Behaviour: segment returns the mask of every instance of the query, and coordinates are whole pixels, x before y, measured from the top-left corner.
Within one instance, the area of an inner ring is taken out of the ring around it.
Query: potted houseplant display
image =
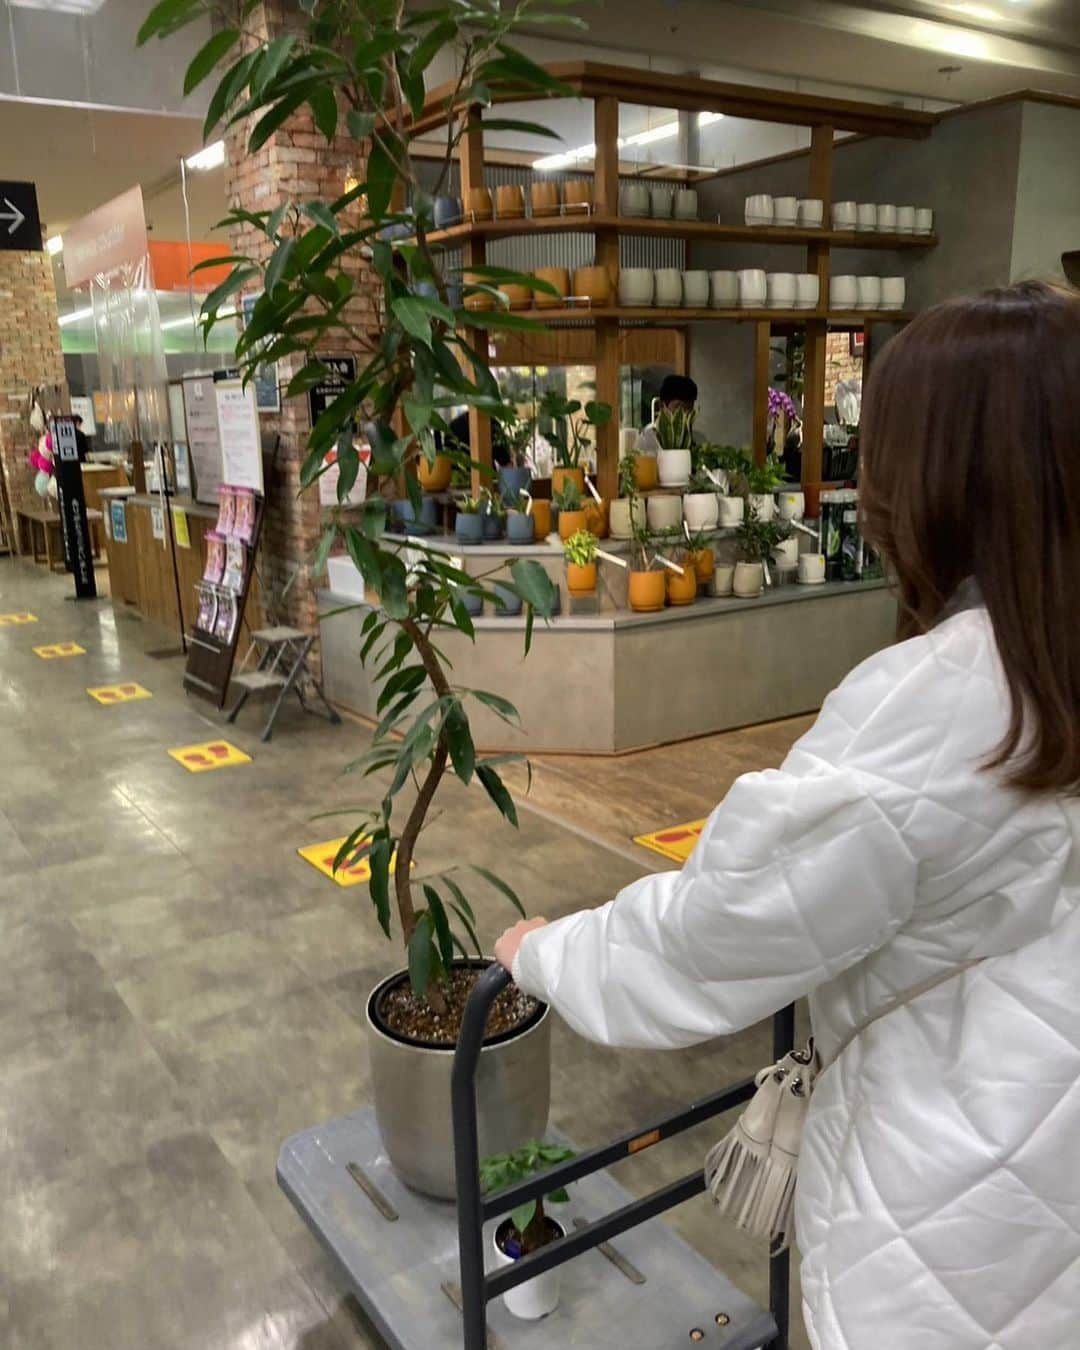
[[[619,496],[609,505],[609,533],[613,539],[627,540],[632,537],[635,526],[643,529],[646,525],[646,504],[644,499],[637,495],[636,478],[637,463],[640,457],[635,451],[623,455],[619,468]]]
[[[748,506],[746,516],[735,535],[741,559],[736,563],[733,581],[733,594],[742,598],[753,598],[761,594],[764,584],[764,570],[777,546],[790,532],[787,526],[775,520],[763,520],[757,514],[751,501]]]
[[[461,290],[430,238],[434,197],[443,193],[468,123],[468,108],[490,103],[494,87],[531,100],[571,91],[513,46],[512,33],[545,0],[516,0],[506,5],[415,7],[376,3],[346,8],[304,3],[290,12],[286,31],[260,29],[249,5],[225,12],[187,68],[185,93],[213,77],[204,132],[237,125],[252,156],[298,112],[328,145],[342,132],[359,149],[361,170],[341,195],[285,197],[271,210],[234,209],[225,220],[234,237],[230,273],[204,300],[203,333],[233,314],[240,292],[259,292],[233,358],[247,380],[269,359],[287,375],[286,397],[300,397],[330,374],[320,352],[354,351],[358,369],[312,427],[300,473],[300,489],[311,489],[336,450],[338,502],[346,501],[360,468],[353,421],[364,420],[372,479],[400,480],[418,513],[422,495],[415,467],[447,452],[459,471],[473,467],[449,439],[449,420],[463,405],[504,423],[514,415],[472,333],[530,326],[527,317],[509,314],[502,284],[554,289],[510,269],[475,265]],[[464,593],[496,599],[488,586],[421,541],[406,545],[386,535],[386,503],[373,494],[353,518],[331,512],[311,565],[316,576],[340,536],[377,605],[365,606],[359,658],[372,672],[379,718],[367,749],[349,768],[372,786],[370,810],[353,809],[335,865],[368,862],[370,912],[386,935],[399,941],[405,965],[376,986],[367,1003],[375,1114],[390,1161],[406,1183],[437,1197],[455,1194],[449,1080],[462,1009],[480,971],[485,968],[470,891],[475,882],[520,912],[512,887],[467,854],[485,832],[463,832],[460,855],[441,873],[414,874],[423,829],[445,779],[479,785],[506,823],[517,825],[516,805],[500,771],[506,757],[481,755],[474,744],[470,716],[479,707],[514,723],[515,707],[498,694],[453,686],[441,648],[445,635],[475,633]],[[512,1150],[546,1130],[550,1089],[547,1009],[509,985],[494,1003],[476,1080],[480,1143],[484,1155]],[[435,163],[413,155],[432,62],[444,50],[456,53],[457,79],[445,102],[445,142]],[[535,616],[551,613],[555,588],[538,562],[517,558],[503,582],[525,608],[524,645],[529,649]],[[158,0],[140,27],[140,44],[204,21],[214,5],[200,0]],[[516,123],[543,138],[555,134],[539,123]],[[468,303],[478,294],[489,304],[477,312]],[[463,516],[478,516],[478,502],[466,502]]]
[[[532,472],[529,456],[536,427],[536,417],[523,418],[517,416],[502,425],[502,431],[510,463],[499,467],[498,476],[502,499],[506,507],[514,507],[519,502],[521,491],[527,491],[530,485]]]
[[[679,409],[672,411],[662,408],[655,418],[655,429],[658,446],[657,459],[659,482],[661,486],[676,487],[685,485],[689,480],[692,464],[693,428],[696,413],[694,409]]]
[[[558,510],[558,530],[560,539],[564,542],[573,534],[588,527],[582,491],[573,479],[567,479],[560,490],[556,491],[553,497],[553,503]]]
[[[653,537],[645,525],[634,529],[631,550],[631,557],[628,584],[628,598],[631,609],[638,612],[658,612],[664,608],[666,593],[665,570],[653,554]]]
[[[747,468],[745,478],[747,489],[748,506],[752,506],[759,519],[763,521],[771,521],[776,511],[776,503],[774,493],[787,479],[782,463],[776,457],[769,455],[760,463],[751,462]]]
[[[484,536],[484,515],[487,504],[486,495],[482,493],[476,496],[464,495],[458,498],[456,503],[457,509],[455,520],[455,535],[460,544],[480,544]]]
[[[493,1240],[497,1265],[506,1266],[565,1236],[565,1229],[545,1211],[545,1205],[566,1204],[570,1198],[565,1188],[559,1188],[542,1197],[528,1201],[516,1209],[495,1228]],[[521,1182],[575,1156],[573,1151],[557,1145],[533,1140],[510,1152],[483,1158],[480,1164],[481,1188],[489,1195]],[[555,1267],[504,1293],[503,1300],[508,1311],[522,1319],[535,1320],[552,1313],[558,1305],[561,1268]]]
[[[718,525],[719,515],[718,496],[722,490],[704,468],[700,468],[692,474],[688,489],[682,500],[683,518],[691,530],[699,531],[715,529]]]
[[[597,552],[598,540],[589,530],[579,530],[567,538],[564,544],[564,554],[566,562],[567,588],[571,595],[588,595],[595,592],[597,584]]]
[[[554,447],[555,465],[552,471],[552,486],[553,498],[568,481],[573,481],[581,492],[585,492],[585,466],[583,461],[591,445],[590,429],[603,425],[610,421],[612,414],[611,406],[603,402],[590,401],[583,404],[580,400],[567,398],[553,390],[548,390],[542,398],[539,407],[540,416],[550,422],[550,438]]]

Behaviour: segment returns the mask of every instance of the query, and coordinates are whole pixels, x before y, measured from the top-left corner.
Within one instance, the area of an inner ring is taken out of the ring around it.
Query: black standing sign
[[[27,182],[0,182],[0,249],[18,251],[41,251],[43,247],[42,236],[35,185]]]
[[[311,388],[308,392],[309,411],[311,426],[315,426],[319,418],[348,385],[356,381],[357,373],[357,363],[355,357],[347,355],[330,355],[318,354],[317,359],[326,366],[329,373],[325,379]]]
[[[59,501],[66,558],[75,580],[76,598],[95,598],[97,594],[92,555],[92,547],[74,420],[68,417],[57,417],[52,423]]]

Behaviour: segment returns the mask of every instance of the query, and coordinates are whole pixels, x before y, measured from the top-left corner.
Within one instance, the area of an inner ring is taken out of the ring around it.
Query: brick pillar
[[[67,407],[67,391],[58,320],[58,311],[51,260],[45,252],[0,251],[0,313],[4,314],[0,342],[0,446],[13,508],[34,497],[33,474],[26,457],[35,438],[27,420],[30,392],[33,387],[59,385],[64,390],[60,402]]]
[[[306,397],[283,399],[280,415],[259,414],[265,443],[280,435],[275,464],[266,477],[266,511],[263,536],[263,574],[278,604],[278,619],[311,632],[316,628],[316,579],[312,574],[311,559],[321,533],[322,515],[316,486],[300,493],[300,473],[310,429]],[[284,202],[318,198],[328,202],[343,194],[349,172],[362,179],[366,170],[367,147],[342,135],[328,146],[305,107],[291,117],[253,156],[246,153],[251,122],[235,124],[227,133],[226,189],[230,205],[252,211],[272,210]],[[374,304],[367,281],[371,272],[356,256],[347,265],[359,280],[357,297],[346,317],[357,328],[369,324]],[[254,227],[243,223],[230,231],[231,252],[263,260],[273,251],[269,239]],[[270,0],[252,15],[249,23],[261,34],[274,38],[287,27],[286,7],[278,0]],[[279,362],[279,383],[284,386],[303,362],[300,358]],[[333,339],[333,353],[348,353],[356,349],[345,336]],[[282,604],[280,593],[297,567],[299,572]]]

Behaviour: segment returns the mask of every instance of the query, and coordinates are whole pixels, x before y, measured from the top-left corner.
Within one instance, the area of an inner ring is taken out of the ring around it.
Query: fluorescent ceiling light
[[[106,0],[9,0],[13,6],[41,10],[49,12],[84,16],[93,15],[101,9]]]
[[[949,4],[945,6],[948,12],[983,22],[992,23],[1002,23],[1002,16],[995,10],[987,6],[976,3],[968,3],[967,0],[962,0],[962,2]]]
[[[205,171],[219,167],[225,163],[225,144],[223,139],[209,144],[199,151],[183,160],[188,169]]]
[[[62,237],[59,235],[53,235],[47,239],[45,246],[45,250],[50,256],[54,256],[62,251],[63,247]]]
[[[567,168],[580,161],[594,159],[596,154],[596,143],[591,143],[573,149],[538,158],[532,164],[533,170],[552,171]],[[671,139],[678,135],[679,123],[675,120],[652,127],[624,138],[619,137],[617,142],[619,149],[656,143]],[[724,114],[714,112],[698,113],[698,127],[706,126],[722,119]]]
[[[93,316],[93,307],[83,307],[59,316],[58,322],[61,327],[79,322]]]
[[[988,59],[991,49],[987,38],[977,32],[919,20],[912,23],[912,36],[923,46],[951,54],[976,59]]]

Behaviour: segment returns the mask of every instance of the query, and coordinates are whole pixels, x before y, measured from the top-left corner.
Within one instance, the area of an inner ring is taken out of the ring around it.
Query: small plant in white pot
[[[661,410],[655,418],[655,428],[658,447],[657,458],[660,486],[676,487],[685,485],[689,479],[692,465],[693,427],[695,416],[695,409],[680,409],[675,411]]]
[[[767,456],[763,462],[750,464],[747,470],[746,479],[749,504],[753,506],[757,516],[762,521],[771,521],[776,513],[775,491],[786,481],[786,474],[780,461],[772,456]]]
[[[719,516],[718,495],[721,490],[705,469],[699,469],[693,475],[690,481],[688,492],[682,498],[684,520],[692,531],[714,530],[718,524]]]
[[[733,581],[733,593],[742,598],[754,598],[760,595],[764,586],[765,568],[774,550],[787,536],[790,530],[780,522],[761,520],[750,501],[744,521],[737,530],[736,537],[741,559],[736,563]]]
[[[568,1192],[561,1187],[540,1199],[531,1200],[516,1209],[498,1225],[493,1236],[496,1262],[505,1267],[565,1236],[563,1227],[545,1212],[544,1204],[563,1204],[569,1201]],[[481,1188],[488,1194],[502,1190],[575,1156],[572,1150],[556,1145],[533,1140],[512,1152],[490,1156],[480,1161]],[[548,1315],[558,1307],[561,1269],[557,1268],[540,1274],[505,1293],[502,1297],[509,1312],[523,1319],[536,1320]]]

